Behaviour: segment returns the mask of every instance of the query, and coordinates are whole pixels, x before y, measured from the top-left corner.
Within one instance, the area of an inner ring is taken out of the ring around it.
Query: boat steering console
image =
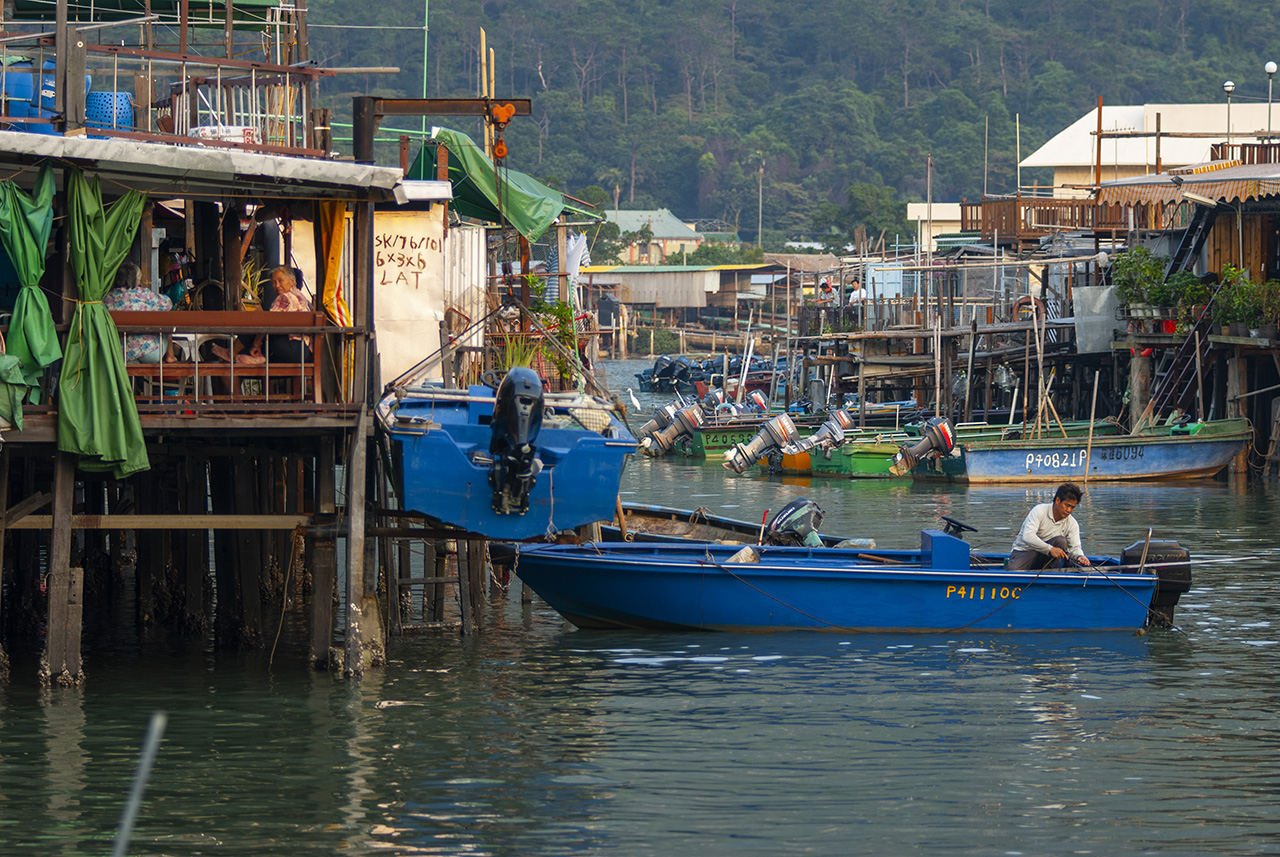
[[[944,534],[960,538],[964,532],[977,532],[976,528],[963,523],[948,516],[941,516],[941,520],[945,522]]]

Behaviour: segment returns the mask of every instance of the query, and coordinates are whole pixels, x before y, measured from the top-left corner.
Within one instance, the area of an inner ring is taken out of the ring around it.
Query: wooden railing
[[[326,334],[351,335],[351,329],[329,326],[324,313],[204,311],[114,311],[110,312],[120,334],[161,336],[175,343],[173,360],[162,357],[157,363],[126,363],[140,413],[174,413],[177,405],[182,413],[192,416],[209,410],[225,413],[229,411],[262,412],[323,409],[327,403],[322,382],[325,373],[335,373],[335,362],[323,343]],[[246,363],[219,359],[210,352],[213,344],[231,350],[236,338],[264,336],[263,361]],[[269,342],[272,335],[306,335],[309,348],[300,362],[272,357]]]
[[[1129,208],[1122,206],[1100,206],[1091,199],[1060,199],[1020,197],[986,199],[978,203],[961,203],[961,231],[978,231],[984,240],[999,240],[1002,244],[1031,242],[1056,232],[1068,231],[1089,232],[1119,232],[1129,229]]]

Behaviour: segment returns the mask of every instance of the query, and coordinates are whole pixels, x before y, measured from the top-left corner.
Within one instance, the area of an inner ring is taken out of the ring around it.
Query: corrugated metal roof
[[[1280,164],[1239,164],[1235,162],[1222,162],[1230,165],[1217,169],[1189,173],[1177,176],[1182,182],[1174,182],[1174,173],[1164,173],[1102,183],[1098,193],[1099,202],[1108,205],[1127,205],[1186,202],[1186,191],[1224,202],[1244,202],[1255,199],[1280,195]]]
[[[680,239],[692,241],[697,240],[702,236],[667,209],[663,208],[655,210],[634,210],[604,211],[606,220],[617,223],[621,232],[635,232],[648,225],[655,239],[671,240]]]

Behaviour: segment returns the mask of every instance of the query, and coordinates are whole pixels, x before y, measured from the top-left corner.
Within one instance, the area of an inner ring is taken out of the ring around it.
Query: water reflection
[[[1262,559],[1201,564],[1177,614],[1181,631],[1131,634],[652,634],[574,632],[541,602],[494,596],[480,637],[464,642],[451,635],[412,637],[394,643],[389,666],[356,684],[296,669],[307,648],[302,626],[286,625],[274,666],[264,653],[231,654],[150,639],[94,650],[89,683],[82,689],[39,692],[20,682],[0,689],[0,848],[5,855],[102,854],[109,849],[151,710],[169,711],[169,727],[140,816],[133,851],[139,854],[383,855],[742,854],[946,853],[955,855],[1092,853],[1110,855],[1267,853],[1280,835],[1280,727],[1276,723],[1278,485],[1209,482],[1162,486],[1093,485],[1079,510],[1086,546],[1106,552],[1144,537],[1148,526],[1179,539],[1197,559],[1256,556]],[[719,466],[639,460],[626,473],[627,499],[706,508],[750,520],[803,494],[827,509],[827,530],[870,535],[886,547],[911,547],[944,513],[977,527],[976,546],[1005,550],[1029,505],[1046,500],[1053,487],[954,487],[894,482],[728,476]]]

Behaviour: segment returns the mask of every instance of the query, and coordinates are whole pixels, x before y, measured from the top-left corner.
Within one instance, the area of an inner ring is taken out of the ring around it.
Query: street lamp
[[[1277,70],[1277,63],[1273,61],[1269,61],[1265,64],[1264,69],[1268,76],[1268,120],[1267,125],[1268,135],[1268,141],[1270,141],[1271,135],[1271,118],[1272,90],[1273,76]]]
[[[1223,83],[1222,87],[1227,97],[1227,145],[1230,146],[1231,142],[1231,125],[1230,120],[1231,96],[1235,87],[1235,82],[1228,80]]]

